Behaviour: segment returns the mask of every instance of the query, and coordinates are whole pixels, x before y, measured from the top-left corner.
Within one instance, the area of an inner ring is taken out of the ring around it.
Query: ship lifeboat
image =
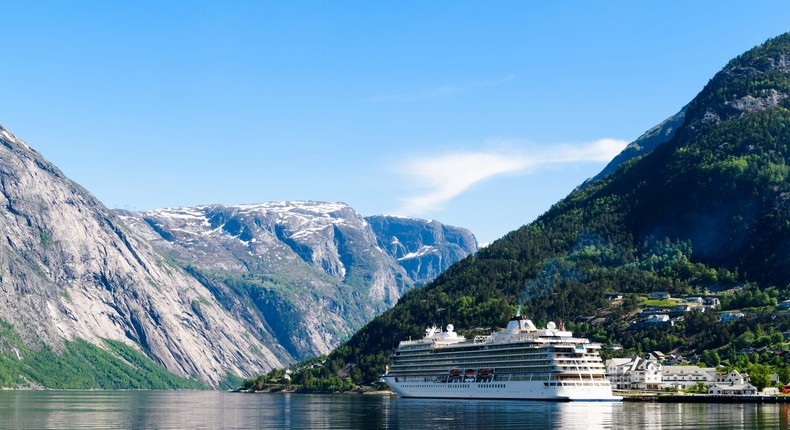
[[[460,369],[451,369],[449,372],[451,376],[456,377],[457,377],[461,376],[462,372],[462,370]]]
[[[491,375],[494,373],[492,369],[488,368],[482,368],[478,370],[478,375],[482,377],[486,377]]]
[[[466,369],[465,374],[466,377],[471,378],[475,376],[475,370],[473,369]]]

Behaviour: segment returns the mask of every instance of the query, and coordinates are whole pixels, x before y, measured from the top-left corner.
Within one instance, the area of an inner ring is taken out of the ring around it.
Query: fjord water
[[[581,403],[555,403],[549,402],[403,399],[391,396],[362,395],[243,394],[220,392],[156,391],[1,391],[0,396],[0,428],[29,429],[368,429],[579,429],[694,429],[787,428],[790,423],[790,405],[733,404]]]

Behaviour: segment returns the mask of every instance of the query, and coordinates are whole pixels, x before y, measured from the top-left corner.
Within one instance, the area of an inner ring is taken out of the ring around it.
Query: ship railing
[[[592,384],[610,384],[609,379],[602,375],[587,375],[590,377],[585,377],[579,374],[573,375],[559,373],[543,372],[541,373],[519,373],[493,374],[489,377],[484,379],[477,378],[473,379],[465,377],[465,375],[455,376],[447,374],[438,375],[434,374],[408,375],[383,375],[392,378],[397,382],[417,382],[449,384],[469,383],[472,382],[480,383],[522,381],[557,382],[555,383],[579,383],[587,385]]]

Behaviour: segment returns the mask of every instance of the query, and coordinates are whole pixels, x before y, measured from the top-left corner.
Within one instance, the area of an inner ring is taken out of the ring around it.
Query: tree
[[[717,351],[713,350],[705,350],[702,354],[703,360],[708,367],[718,367],[721,362],[720,356]]]
[[[751,384],[755,386],[759,391],[761,391],[770,384],[770,376],[771,370],[770,366],[759,364],[754,364],[749,366],[747,373],[748,373]]]

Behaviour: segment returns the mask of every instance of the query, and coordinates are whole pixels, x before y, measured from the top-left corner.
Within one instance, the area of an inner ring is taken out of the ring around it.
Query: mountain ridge
[[[266,333],[272,341],[284,345],[288,354],[298,360],[328,352],[374,316],[390,307],[407,291],[413,287],[420,268],[424,270],[417,281],[436,275],[452,262],[477,250],[476,241],[469,231],[432,221],[381,216],[364,217],[345,203],[309,201],[288,201],[237,205],[204,205],[195,207],[160,209],[135,213],[123,211],[116,212],[132,229],[185,268],[218,296],[225,307],[254,332]],[[423,239],[431,245],[431,250],[408,259],[418,270],[410,271],[380,245],[399,235],[405,248],[416,249],[423,246]],[[387,231],[385,240],[375,226],[390,219],[401,227],[401,231]]]

